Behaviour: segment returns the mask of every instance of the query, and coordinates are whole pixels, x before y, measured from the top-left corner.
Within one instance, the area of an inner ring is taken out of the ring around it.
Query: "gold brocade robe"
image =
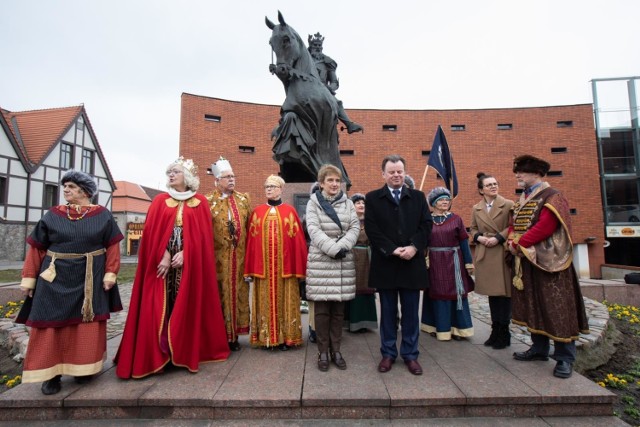
[[[214,245],[216,262],[216,269],[220,296],[228,341],[232,342],[237,340],[238,335],[249,334],[249,285],[243,278],[248,220],[251,211],[249,194],[235,191],[229,197],[224,197],[220,191],[216,189],[206,196],[209,203],[213,224]]]
[[[255,347],[274,347],[284,344],[288,346],[297,346],[303,343],[298,278],[304,278],[307,254],[306,243],[298,217],[290,215],[296,211],[292,206],[283,204],[278,207],[260,206],[256,209],[249,237],[252,241],[249,245],[249,259],[247,267],[253,278],[250,344]],[[251,258],[260,258],[255,249],[258,244],[266,251],[263,263]],[[259,269],[261,274],[255,274]],[[257,232],[256,227],[262,229]],[[288,245],[283,241],[288,240]]]

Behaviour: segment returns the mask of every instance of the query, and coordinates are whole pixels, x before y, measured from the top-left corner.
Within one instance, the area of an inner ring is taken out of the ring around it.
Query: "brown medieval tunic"
[[[572,264],[572,243],[570,235],[570,219],[568,202],[561,193],[544,183],[527,197],[524,193],[514,207],[513,241],[523,253],[514,260],[514,288],[512,294],[512,322],[526,327],[531,333],[545,335],[554,341],[569,342],[577,340],[579,333],[588,333],[588,322],[577,276]],[[541,214],[546,208],[557,219],[558,225],[548,238],[524,244],[534,232],[527,236],[540,220]],[[521,282],[523,289],[518,289]]]

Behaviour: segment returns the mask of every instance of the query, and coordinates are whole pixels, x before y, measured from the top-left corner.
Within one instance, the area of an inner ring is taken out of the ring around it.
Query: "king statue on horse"
[[[310,52],[313,48],[307,49],[302,39],[295,30],[286,23],[280,11],[278,15],[279,26],[265,18],[266,25],[273,31],[269,42],[276,57],[276,63],[269,66],[269,70],[283,82],[286,97],[281,109],[281,115],[278,126],[272,132],[274,159],[279,163],[282,178],[289,182],[315,182],[320,167],[324,164],[332,164],[340,169],[348,189],[351,183],[341,160],[338,147],[339,141],[337,125],[339,119],[345,124],[348,133],[362,131],[361,126],[349,120],[340,102],[334,97],[337,86],[337,78],[333,81],[325,76],[323,82],[318,71],[318,65]]]

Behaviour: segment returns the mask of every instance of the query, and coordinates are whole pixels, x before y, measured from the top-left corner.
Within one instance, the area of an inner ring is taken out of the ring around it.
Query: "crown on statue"
[[[324,38],[318,31],[316,34],[308,36],[308,40],[309,46],[311,46],[322,47],[323,45]]]
[[[198,168],[197,166],[192,159],[186,159],[182,156],[180,156],[174,163],[175,165],[179,165],[183,167],[184,170],[188,170],[193,176],[196,176],[198,172]]]

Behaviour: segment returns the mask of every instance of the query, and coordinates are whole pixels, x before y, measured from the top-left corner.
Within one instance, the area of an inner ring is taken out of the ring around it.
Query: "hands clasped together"
[[[416,247],[412,245],[408,246],[402,247],[398,247],[394,250],[393,255],[400,257],[401,259],[408,260],[412,259],[415,255],[416,255],[417,251]]]
[[[157,277],[165,278],[170,268],[178,268],[182,267],[184,260],[183,255],[183,251],[177,252],[172,258],[168,250],[165,250],[163,257],[157,268]]]

